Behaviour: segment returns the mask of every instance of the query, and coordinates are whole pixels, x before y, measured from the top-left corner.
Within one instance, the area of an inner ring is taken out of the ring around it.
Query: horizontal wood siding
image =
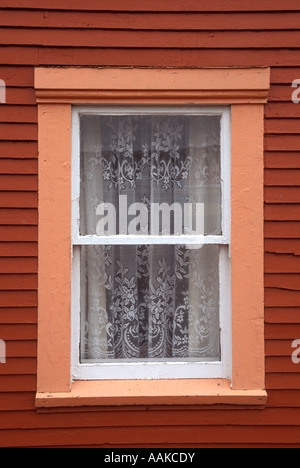
[[[300,0],[214,0],[151,0],[111,0],[107,2],[96,0],[0,0],[0,76],[7,84],[6,104],[0,104],[0,338],[6,341],[8,362],[0,365],[0,447],[7,447],[300,447],[300,365],[291,361],[292,341],[300,336],[300,106],[291,102],[292,81],[300,77]],[[37,329],[37,280],[38,268],[37,249],[38,179],[37,114],[33,78],[33,68],[39,66],[105,66],[178,67],[271,66],[271,87],[265,114],[265,328],[267,407],[263,409],[192,407],[170,407],[94,408],[53,412],[35,410]]]

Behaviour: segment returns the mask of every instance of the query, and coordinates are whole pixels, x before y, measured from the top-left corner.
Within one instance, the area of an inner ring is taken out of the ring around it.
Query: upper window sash
[[[72,245],[89,245],[156,244],[187,244],[191,245],[208,244],[230,244],[230,107],[226,106],[212,106],[208,107],[198,106],[189,107],[185,106],[149,106],[145,107],[139,106],[130,106],[114,107],[108,106],[84,107],[74,106],[72,109]],[[106,235],[81,235],[79,230],[80,222],[80,115],[119,115],[137,115],[157,114],[162,115],[166,114],[181,115],[199,115],[203,116],[220,115],[220,140],[221,190],[221,235],[199,235],[191,234],[153,235],[149,234],[133,235],[128,234]]]

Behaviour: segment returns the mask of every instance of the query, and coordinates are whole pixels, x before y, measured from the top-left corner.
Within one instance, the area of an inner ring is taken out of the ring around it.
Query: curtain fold
[[[81,335],[80,354],[82,362],[98,362],[110,360],[171,359],[201,359],[220,360],[219,325],[219,246],[207,245],[194,247],[183,245],[93,245],[81,246]],[[81,136],[80,235],[95,234],[99,218],[96,214],[96,209],[99,204],[114,206],[116,216],[116,234],[123,234],[132,222],[141,235],[146,235],[153,226],[153,204],[164,204],[167,208],[180,206],[181,210],[173,212],[158,225],[159,234],[182,234],[187,228],[183,214],[184,203],[204,203],[205,234],[220,234],[221,219],[220,148],[220,121],[218,116],[152,115],[81,115]],[[125,208],[125,199],[127,206],[136,206],[147,213],[147,224],[144,217],[132,217]]]

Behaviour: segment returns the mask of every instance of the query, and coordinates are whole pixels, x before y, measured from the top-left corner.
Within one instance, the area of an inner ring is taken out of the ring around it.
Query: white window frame
[[[231,115],[230,106],[133,106],[127,105],[121,106],[97,106],[72,106],[72,248],[72,295],[71,302],[72,316],[71,327],[72,333],[71,348],[71,372],[72,380],[104,380],[141,379],[181,379],[218,378],[231,379],[231,299],[230,246],[230,212],[231,208],[230,191]],[[213,236],[195,235],[161,235],[157,236],[149,235],[145,236],[119,235],[100,236],[90,235],[81,236],[79,232],[80,165],[80,143],[79,120],[81,114],[106,115],[127,115],[136,114],[158,114],[220,115],[221,119],[220,149],[221,153],[222,223],[222,235]],[[136,245],[147,244],[216,244],[220,246],[219,268],[220,288],[220,305],[219,309],[221,356],[220,361],[154,361],[146,360],[122,362],[118,361],[81,363],[79,354],[80,334],[80,245],[98,245],[128,244]]]

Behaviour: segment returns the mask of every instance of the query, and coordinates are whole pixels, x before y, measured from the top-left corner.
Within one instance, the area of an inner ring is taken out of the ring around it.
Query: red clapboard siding
[[[161,11],[187,11],[194,12],[198,11],[215,12],[223,11],[227,12],[246,11],[298,11],[299,6],[296,0],[286,0],[283,5],[281,0],[244,0],[242,8],[239,0],[233,0],[225,3],[221,0],[216,0],[212,3],[195,0],[178,0],[176,3],[171,0],[166,0],[163,4],[158,0],[152,0],[152,2],[141,2],[138,0],[110,0],[109,5],[103,0],[87,0],[84,4],[79,0],[65,0],[61,2],[58,0],[54,0],[50,3],[46,0],[41,1],[37,0],[26,0],[26,9],[43,9],[74,10],[113,11],[146,11],[150,12]],[[21,0],[3,0],[0,8],[24,8],[24,2]]]
[[[23,241],[27,242],[37,241],[37,226],[0,226],[0,235],[1,241],[6,241],[10,242],[14,241],[18,242],[19,241]]]
[[[32,208],[37,207],[38,200],[37,199],[37,192],[0,192],[0,207],[23,208]],[[1,164],[1,159],[0,162]]]
[[[293,239],[293,243],[288,239],[265,239],[265,252],[288,253],[296,254],[300,255],[300,239]]]
[[[37,243],[31,242],[1,242],[0,245],[0,253],[2,257],[7,256],[11,257],[12,256],[20,257],[33,256],[37,255]]]
[[[36,158],[38,153],[38,147],[37,142],[29,141],[0,141],[0,158],[14,158],[18,159],[21,158]]]
[[[267,204],[265,207],[265,220],[285,220],[300,221],[300,205],[296,204],[291,204],[287,205],[282,203],[278,204]],[[1,209],[0,212],[1,214]]]
[[[154,0],[150,1],[130,0],[71,0],[1,0],[0,5],[0,78],[6,82],[6,104],[0,104],[0,339],[6,340],[7,364],[0,363],[0,447],[66,447],[176,447],[285,447],[300,448],[300,365],[292,362],[292,342],[300,337],[300,106],[292,102],[292,81],[300,77],[300,9],[299,0],[216,0],[212,2],[201,0]],[[58,411],[36,411],[34,404],[36,380],[38,256],[38,143],[37,108],[34,87],[34,70],[36,66],[212,67],[267,66],[271,67],[271,86],[265,110],[265,185],[264,189],[265,267],[265,335],[267,404],[266,409],[232,407],[191,407],[69,408]]]
[[[50,47],[43,47],[38,52],[29,47],[24,52],[25,55],[22,56],[20,47],[14,46],[2,47],[0,51],[0,61],[3,54],[8,63],[16,63],[16,56],[21,55],[20,60],[25,64],[36,58],[40,65],[68,65],[83,66],[87,63],[92,63],[96,66],[157,66],[190,67],[194,67],[204,63],[206,67],[242,66],[272,66],[299,65],[300,59],[300,51],[297,49],[293,50],[287,49],[261,49],[258,54],[250,45],[246,55],[244,49],[201,49],[203,48],[189,50],[185,52],[179,47],[176,49],[162,49],[142,48],[131,50],[129,54],[127,49],[74,47],[62,47],[58,48]]]
[[[26,66],[8,66],[0,64],[0,71],[2,79],[6,82],[7,86],[14,87],[32,87],[34,83],[34,70],[32,66],[24,67]],[[3,108],[3,113],[10,105],[10,103],[6,103],[9,105]],[[3,12],[5,15],[5,10],[1,10],[1,19]]]
[[[0,161],[0,174],[37,174],[37,160],[35,159],[22,159],[18,160],[16,159],[9,159],[1,158]]]
[[[265,188],[265,199],[266,203],[300,203],[300,187],[281,187],[283,186],[278,187],[270,186]]]
[[[0,307],[0,324],[5,324],[3,323],[10,324],[14,323],[17,324],[36,324],[37,313],[37,309],[34,307]],[[20,290],[23,288],[19,288]]]
[[[13,26],[17,24],[23,28],[53,28],[70,29],[77,28],[94,29],[145,30],[156,30],[160,31],[169,30],[193,30],[197,31],[206,30],[249,30],[289,30],[300,29],[300,17],[299,12],[268,12],[268,22],[265,21],[266,17],[265,12],[233,12],[230,16],[224,12],[217,12],[213,14],[193,11],[149,13],[135,11],[131,12],[85,11],[54,11],[48,10],[46,15],[43,11],[19,9],[1,10],[0,26]]]
[[[300,291],[300,274],[266,274],[265,277],[265,287],[270,287],[283,289]],[[300,321],[300,316],[299,319]]]
[[[30,123],[35,123],[37,119],[37,111],[36,106],[32,105],[33,106],[27,105],[6,105],[3,109],[0,115],[0,122],[7,123],[21,123],[25,122],[29,124]],[[1,69],[0,72],[1,74]]]
[[[277,152],[265,151],[265,168],[280,169],[278,168],[287,169],[300,169],[300,152],[298,148],[295,152],[292,151],[288,152],[280,150]]]
[[[251,49],[260,48],[269,48],[273,49],[277,47],[288,48],[297,48],[294,31],[278,31],[274,37],[273,31],[214,31],[213,33],[204,31],[150,31],[142,31],[87,29],[43,29],[24,29],[21,36],[18,33],[18,28],[6,28],[2,30],[1,40],[3,45],[13,46],[22,44],[34,47],[41,36],[41,30],[43,35],[43,43],[45,46],[62,47],[87,47],[96,48],[100,47],[129,48],[162,48],[166,49],[203,48],[242,49],[246,48],[251,44]]]
[[[37,290],[37,274],[21,274],[17,273],[15,274],[0,274],[0,289],[5,291],[10,290],[16,290],[20,291],[27,290]],[[11,304],[9,301],[9,307]]]

